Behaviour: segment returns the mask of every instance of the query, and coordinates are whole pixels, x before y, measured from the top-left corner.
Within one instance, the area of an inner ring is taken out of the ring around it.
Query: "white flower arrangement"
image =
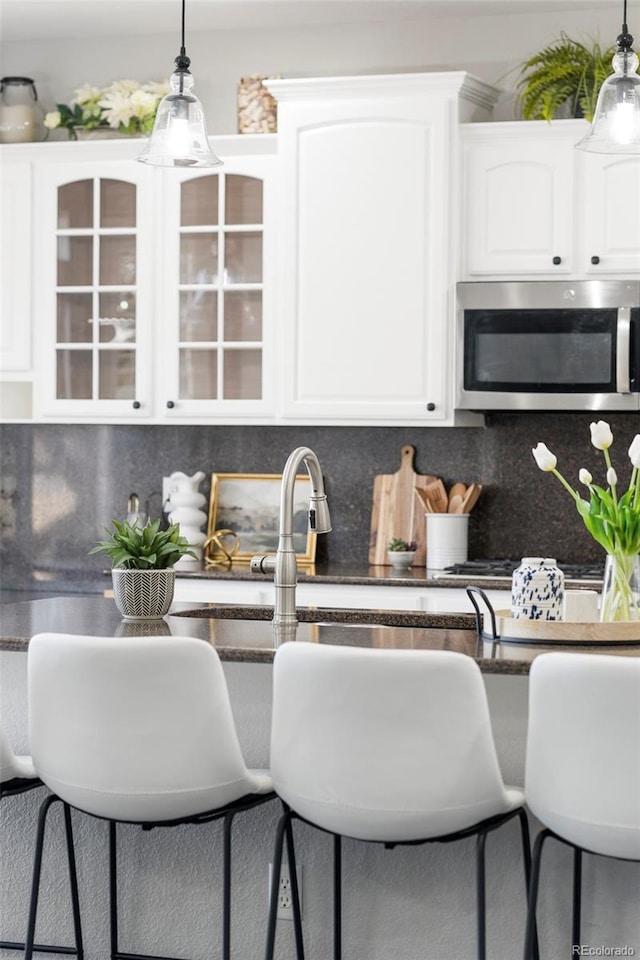
[[[612,464],[609,449],[613,443],[613,434],[608,423],[602,420],[590,424],[592,446],[603,453],[607,489],[593,482],[591,471],[583,467],[579,470],[578,479],[588,490],[589,500],[584,500],[557,469],[557,458],[542,441],[531,451],[540,470],[555,475],[571,496],[584,525],[595,541],[603,547],[609,556],[617,561],[610,590],[605,579],[601,620],[640,620],[640,599],[637,592],[640,587],[635,581],[640,545],[640,434],[636,434],[628,450],[628,455],[631,465],[631,475],[627,491],[621,492],[618,488],[618,475]]]
[[[90,129],[109,127],[127,135],[146,134],[152,131],[159,103],[169,91],[169,83],[151,81],[142,83],[132,80],[119,80],[101,88],[87,84],[76,90],[70,104],[56,104],[56,110],[46,114],[44,124],[48,129],[67,128],[70,139],[76,139],[75,128],[79,127]]]

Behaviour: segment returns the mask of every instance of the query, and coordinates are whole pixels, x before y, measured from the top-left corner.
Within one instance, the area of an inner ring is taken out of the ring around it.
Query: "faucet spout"
[[[324,533],[332,529],[321,469],[317,455],[308,447],[302,446],[297,448],[289,455],[282,474],[279,537],[276,559],[253,557],[250,568],[256,572],[274,572],[275,600],[273,623],[277,626],[297,623],[296,606],[297,562],[293,539],[294,492],[296,476],[301,464],[305,464],[311,483],[311,491],[308,515],[308,527],[311,532]]]

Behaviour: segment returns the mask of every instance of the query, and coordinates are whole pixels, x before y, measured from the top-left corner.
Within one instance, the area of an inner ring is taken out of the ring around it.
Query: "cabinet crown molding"
[[[263,84],[278,101],[321,100],[328,97],[334,100],[341,98],[369,98],[373,96],[397,97],[422,93],[426,95],[457,96],[491,110],[502,92],[465,71],[443,72],[330,77],[316,78],[276,79],[264,80]]]

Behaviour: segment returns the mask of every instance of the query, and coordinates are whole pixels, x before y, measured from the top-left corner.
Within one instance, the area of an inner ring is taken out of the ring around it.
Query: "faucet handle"
[[[256,574],[267,574],[274,573],[276,564],[276,556],[267,555],[263,556],[258,555],[251,558],[250,565],[250,572]]]

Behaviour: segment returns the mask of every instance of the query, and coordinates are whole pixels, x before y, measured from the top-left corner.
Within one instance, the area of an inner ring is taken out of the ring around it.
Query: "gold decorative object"
[[[229,529],[218,529],[208,536],[204,544],[204,558],[206,567],[225,564],[231,566],[232,562],[240,547],[240,540],[236,533]]]

